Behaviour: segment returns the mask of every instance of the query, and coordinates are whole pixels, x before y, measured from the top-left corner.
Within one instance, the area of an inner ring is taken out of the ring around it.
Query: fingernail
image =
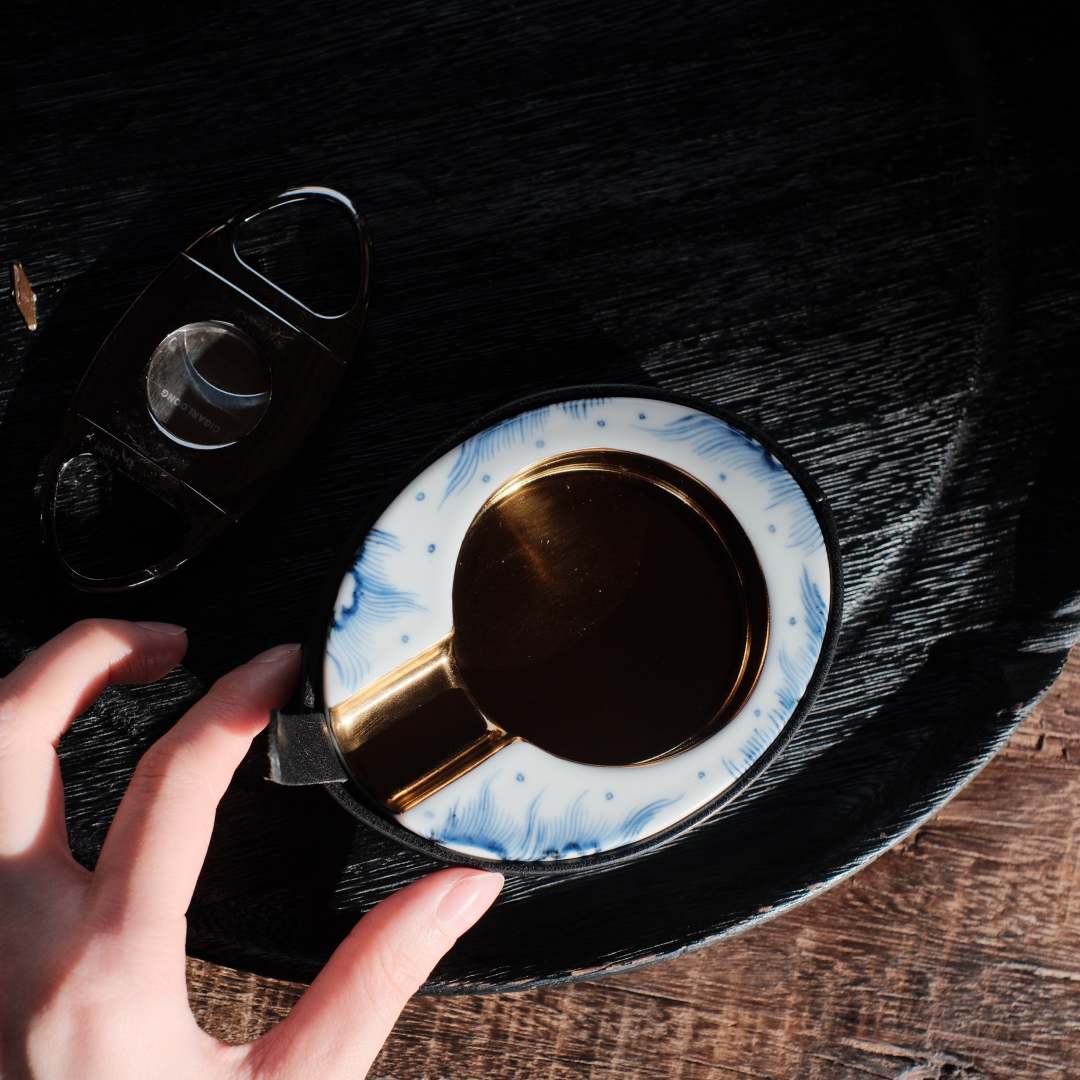
[[[140,627],[154,632],[172,636],[178,636],[186,633],[186,629],[181,626],[169,623],[152,621],[139,621],[135,624]]]
[[[294,654],[300,649],[299,643],[289,643],[273,647],[257,655],[249,662],[256,664],[268,664],[277,663]]]
[[[442,898],[436,910],[436,917],[448,931],[458,935],[472,925],[490,905],[501,890],[504,880],[501,874],[484,871],[475,871],[460,877]]]

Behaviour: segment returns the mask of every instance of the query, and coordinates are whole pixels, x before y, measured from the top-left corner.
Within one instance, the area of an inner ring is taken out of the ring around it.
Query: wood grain
[[[937,816],[862,873],[782,917],[682,958],[600,980],[500,996],[420,997],[412,1001],[372,1072],[380,1080],[433,1080],[452,1077],[643,1078],[763,1077],[804,1078],[888,1077],[915,1080],[1076,1076],[1080,1024],[1080,656],[1078,647],[1048,697],[1030,714],[995,761]],[[189,962],[189,997],[204,1029],[228,1041],[250,1040],[285,1016],[304,987],[194,960]]]

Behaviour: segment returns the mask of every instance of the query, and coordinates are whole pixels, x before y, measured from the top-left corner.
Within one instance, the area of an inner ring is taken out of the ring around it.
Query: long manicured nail
[[[179,625],[169,623],[152,621],[139,621],[135,624],[144,629],[170,636],[178,636],[186,633],[186,628]]]
[[[485,871],[474,871],[465,874],[454,881],[439,902],[435,913],[437,919],[449,933],[457,935],[469,928],[493,902],[503,886],[504,880],[502,874]]]
[[[249,662],[257,664],[269,664],[278,663],[297,652],[300,648],[299,643],[288,643],[273,647],[257,655]]]

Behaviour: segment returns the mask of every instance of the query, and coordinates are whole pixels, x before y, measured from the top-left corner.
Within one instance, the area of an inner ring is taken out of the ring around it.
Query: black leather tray
[[[6,664],[76,617],[90,613],[177,620],[192,629],[186,666],[153,688],[110,691],[61,744],[71,838],[78,857],[91,865],[135,760],[215,675],[263,646],[302,635],[338,549],[370,502],[406,465],[480,413],[516,396],[569,382],[640,381],[714,401],[773,431],[819,480],[836,514],[845,564],[846,612],[836,661],[811,716],[761,781],[717,817],[638,863],[566,877],[510,880],[498,906],[437,969],[433,991],[502,989],[623,968],[699,945],[781,912],[862,865],[919,823],[980,768],[1053,679],[1077,630],[1077,281],[1070,249],[1072,175],[1056,141],[1065,78],[1048,29],[981,9],[887,5],[734,4],[715,8],[397,5],[381,12],[344,2],[311,9],[273,3],[241,26],[220,15],[146,39],[129,21],[72,27],[26,17],[27,41],[14,70],[21,100],[0,227],[5,257],[22,258],[38,290],[41,331],[27,335],[10,304],[0,309],[2,644]],[[42,461],[81,371],[134,294],[177,249],[235,208],[289,183],[326,181],[347,191],[370,215],[377,251],[370,334],[325,429],[270,503],[176,578],[122,600],[80,597],[61,588],[38,545],[35,487]],[[434,864],[355,824],[324,792],[276,789],[264,780],[264,746],[256,745],[228,793],[189,919],[191,953],[279,976],[311,977],[364,909]]]

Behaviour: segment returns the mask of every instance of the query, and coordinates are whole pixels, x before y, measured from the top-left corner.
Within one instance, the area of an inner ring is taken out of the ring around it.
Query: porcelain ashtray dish
[[[457,862],[504,862],[548,870],[633,856],[713,812],[753,778],[788,738],[825,672],[840,612],[840,578],[834,531],[821,493],[772,441],[700,403],[635,388],[572,390],[522,402],[485,421],[411,476],[362,531],[341,577],[320,648],[308,649],[308,715],[277,716],[271,732],[272,777],[283,783],[324,783],[351,812],[406,843]]]

